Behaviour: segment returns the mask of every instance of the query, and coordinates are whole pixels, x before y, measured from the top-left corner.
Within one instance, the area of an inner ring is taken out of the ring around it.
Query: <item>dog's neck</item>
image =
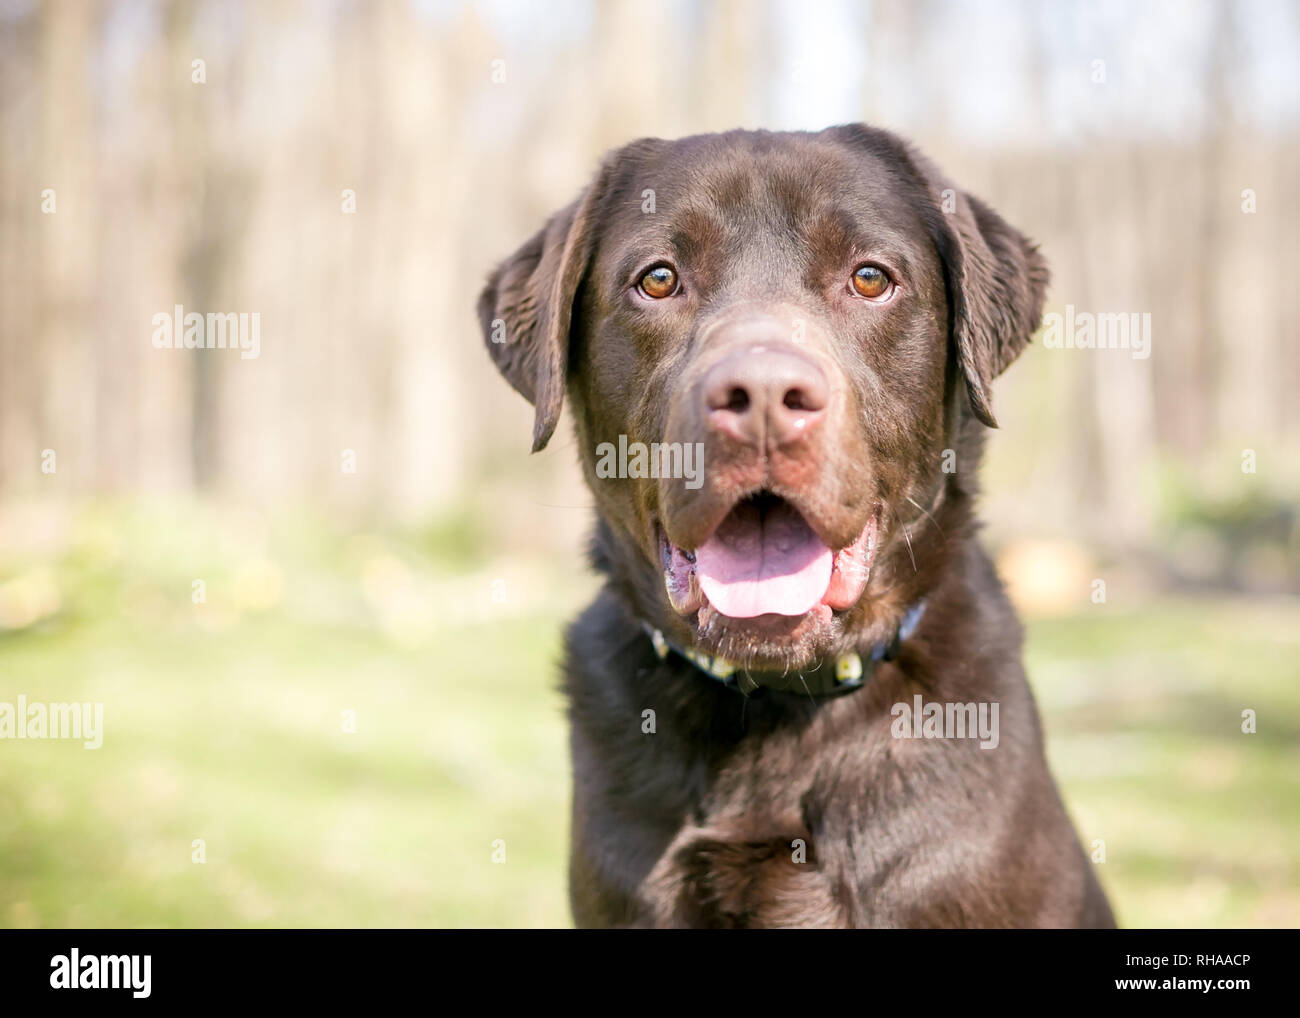
[[[751,670],[720,657],[711,656],[693,648],[679,646],[647,622],[641,621],[658,657],[663,661],[673,655],[694,667],[700,674],[747,696],[764,689],[821,698],[841,696],[864,687],[878,662],[894,660],[903,642],[913,634],[925,612],[925,600],[918,600],[905,613],[891,639],[874,644],[864,660],[862,654],[852,652],[825,659],[806,669],[782,671]]]

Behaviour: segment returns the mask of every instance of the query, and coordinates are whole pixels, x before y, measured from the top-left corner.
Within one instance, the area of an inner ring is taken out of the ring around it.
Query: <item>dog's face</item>
[[[973,471],[979,443],[971,433],[991,423],[991,379],[1015,356],[1038,323],[1047,272],[1036,250],[986,207],[948,186],[928,163],[887,133],[854,125],[813,135],[740,132],[633,144],[609,156],[590,188],[493,273],[478,306],[490,349],[503,374],[537,407],[534,449],[546,445],[568,388],[588,481],[598,501],[600,556],[642,617],[688,644],[752,667],[799,667],[882,635],[905,607],[930,555],[942,544],[943,501],[957,492],[956,471]],[[922,537],[910,528],[927,517],[935,526]]]

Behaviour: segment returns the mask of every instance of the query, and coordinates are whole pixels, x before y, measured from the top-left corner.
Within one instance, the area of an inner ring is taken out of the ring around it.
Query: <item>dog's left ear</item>
[[[989,427],[997,427],[991,406],[992,382],[1021,352],[1040,323],[1050,273],[1045,259],[1033,244],[982,201],[945,186],[935,196],[939,217],[934,223],[936,240],[943,263],[952,311],[951,336],[975,417]]]
[[[890,132],[858,123],[831,128],[829,132],[910,175],[911,182],[926,193],[915,195],[915,204],[926,222],[942,260],[951,311],[950,340],[966,384],[972,411],[986,426],[997,427],[991,408],[992,381],[1021,352],[1040,323],[1044,298],[1050,276],[1047,264],[1035,245],[981,201],[955,188],[929,159]]]
[[[608,161],[591,185],[571,204],[553,215],[539,231],[492,272],[479,298],[477,307],[486,345],[498,369],[514,388],[535,406],[532,451],[543,449],[556,428],[564,398],[571,324],[577,292],[592,256],[595,217],[609,167]]]

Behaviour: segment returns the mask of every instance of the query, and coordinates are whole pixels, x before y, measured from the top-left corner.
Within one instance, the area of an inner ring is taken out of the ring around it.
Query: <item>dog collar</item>
[[[838,696],[862,688],[875,664],[882,660],[889,661],[896,657],[902,642],[913,634],[925,611],[925,602],[921,599],[908,609],[891,639],[873,645],[865,663],[860,653],[852,652],[818,662],[814,667],[800,671],[778,672],[749,670],[721,657],[711,656],[693,648],[682,647],[667,639],[662,631],[643,623],[657,656],[662,660],[673,654],[692,664],[698,671],[718,682],[747,696],[761,689],[765,689],[824,698]]]

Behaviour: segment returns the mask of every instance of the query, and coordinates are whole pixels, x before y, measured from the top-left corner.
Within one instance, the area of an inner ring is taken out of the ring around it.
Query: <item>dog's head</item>
[[[933,562],[966,519],[956,507],[970,490],[982,426],[992,426],[991,381],[1020,351],[1039,322],[1048,270],[1034,247],[986,206],[949,185],[930,163],[889,133],[855,124],[814,134],[747,132],[636,142],[608,156],[588,189],[493,273],[478,303],[488,347],[501,372],[536,408],[533,448],[543,448],[556,426],[566,390],[571,400],[587,479],[599,505],[598,556],[639,615],[689,645],[755,667],[796,667],[881,637],[934,574]]]

